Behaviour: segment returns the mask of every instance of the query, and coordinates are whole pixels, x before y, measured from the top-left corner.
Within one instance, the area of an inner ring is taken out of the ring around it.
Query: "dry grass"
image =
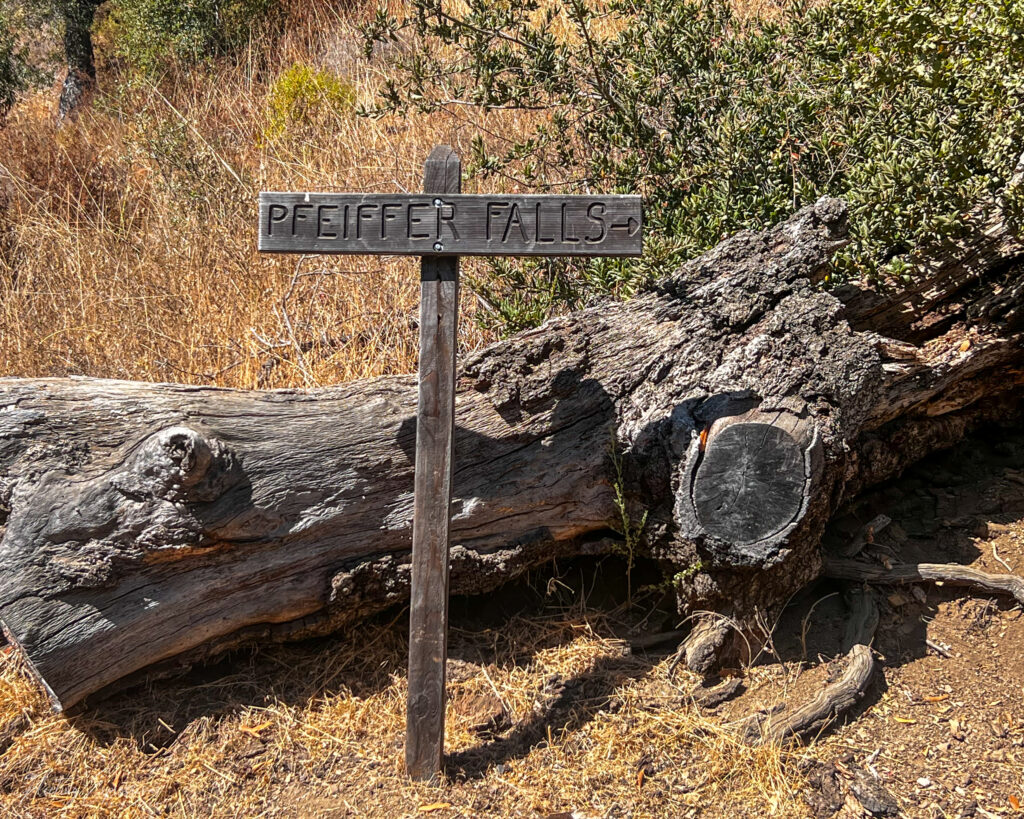
[[[433,145],[446,142],[464,151],[479,128],[511,136],[530,124],[511,113],[479,115],[462,109],[432,117],[365,119],[351,109],[317,114],[276,136],[270,126],[271,85],[281,71],[296,63],[326,67],[352,86],[359,101],[370,101],[378,85],[380,64],[362,60],[353,19],[313,4],[278,43],[256,45],[233,62],[219,64],[215,76],[183,71],[156,84],[136,78],[129,83],[112,68],[100,75],[101,95],[76,121],[57,131],[53,125],[53,94],[40,94],[19,104],[0,133],[0,199],[4,214],[0,246],[0,372],[6,375],[86,375],[268,388],[323,384],[414,369],[418,283],[416,261],[404,258],[321,257],[302,261],[300,278],[295,258],[258,256],[255,249],[255,201],[260,189],[419,190],[423,162]],[[462,322],[463,348],[473,348],[487,340],[471,320]]]
[[[585,817],[746,816],[802,816],[794,758],[774,747],[752,748],[740,742],[726,724],[682,702],[694,680],[667,674],[667,661],[629,655],[613,634],[619,612],[584,611],[579,605],[571,609],[534,611],[502,621],[493,631],[457,622],[452,639],[448,714],[449,775],[441,787],[410,783],[402,771],[405,695],[405,618],[362,625],[327,642],[267,649],[103,702],[85,715],[71,719],[50,714],[12,655],[4,658],[0,678],[0,725],[13,725],[10,748],[0,757],[0,814],[21,817],[179,816],[183,817],[332,816],[543,817],[572,810]],[[487,699],[503,704],[514,726],[496,738],[478,735],[472,725],[491,712],[474,704]]]
[[[321,111],[277,135],[272,124],[272,85],[283,71],[296,64],[327,68],[353,87],[359,103],[372,103],[387,63],[363,59],[356,25],[362,12],[316,1],[294,11],[285,37],[258,43],[209,74],[182,66],[157,82],[122,75],[115,60],[102,60],[97,100],[60,131],[54,127],[54,92],[39,93],[18,105],[0,130],[0,374],[22,376],[71,374],[255,388],[304,387],[414,370],[418,280],[415,260],[384,257],[322,257],[301,260],[257,255],[255,208],[258,190],[420,190],[423,161],[435,144],[449,143],[466,156],[472,136],[482,133],[494,145],[529,132],[540,114],[506,111],[484,114],[460,105],[433,116],[361,118],[354,109]],[[463,351],[492,339],[470,319],[461,323]],[[752,0],[742,5],[751,13],[767,13],[779,0]],[[571,39],[572,27],[563,14],[556,18],[555,28]],[[620,23],[608,16],[594,34],[610,34]],[[467,292],[463,299],[464,316],[478,308]],[[463,261],[471,277],[477,262]]]

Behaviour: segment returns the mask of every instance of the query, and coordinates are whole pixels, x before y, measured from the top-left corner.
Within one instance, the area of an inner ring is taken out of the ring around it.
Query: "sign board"
[[[642,253],[642,201],[639,196],[477,195],[286,193],[262,192],[259,199],[259,250],[268,252],[417,255],[556,256],[636,256]]]
[[[424,194],[361,194],[262,192],[259,198],[259,250],[265,252],[412,255],[421,257],[420,345],[410,605],[409,691],[407,712],[406,769],[413,778],[438,783],[443,760],[447,639],[450,509],[452,478],[460,256],[639,256],[642,252],[642,200],[639,196],[461,195],[461,162],[451,147],[437,146],[424,164]]]

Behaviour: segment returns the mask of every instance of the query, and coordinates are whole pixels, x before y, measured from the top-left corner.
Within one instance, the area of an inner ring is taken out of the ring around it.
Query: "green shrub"
[[[356,96],[354,88],[338,76],[325,69],[318,69],[302,63],[296,63],[279,75],[270,89],[269,102],[269,119],[267,135],[270,139],[278,137],[290,126],[308,124],[320,116],[332,116],[353,108]]]
[[[16,92],[19,86],[19,79],[16,54],[12,37],[7,27],[5,20],[0,19],[0,115],[6,112],[13,104]]]
[[[561,184],[568,190],[642,193],[646,200],[645,258],[637,261],[519,262],[510,287],[495,275],[484,285],[507,327],[607,294],[628,296],[650,278],[700,253],[738,229],[765,227],[824,194],[843,196],[851,207],[853,241],[837,260],[831,278],[876,281],[907,275],[909,256],[955,238],[970,227],[965,215],[983,199],[1003,193],[1024,146],[1024,3],[1019,0],[834,0],[814,6],[795,2],[771,20],[739,19],[726,0],[612,0],[601,10],[585,0],[568,0],[558,8],[570,21],[575,37],[559,35],[554,3],[471,0],[464,15],[451,15],[439,0],[412,0],[412,12],[403,24],[381,12],[365,30],[368,48],[387,39],[412,39],[410,46],[392,51],[397,70],[384,88],[379,110],[437,109],[453,99],[486,107],[542,108],[548,116],[527,141],[503,146],[477,139],[470,167],[478,174],[517,174],[527,186]]]
[[[268,20],[278,4],[278,0],[114,0],[109,22],[113,29],[111,38],[121,56],[138,69],[147,72],[159,70],[172,60],[198,61],[226,53],[242,45]]]

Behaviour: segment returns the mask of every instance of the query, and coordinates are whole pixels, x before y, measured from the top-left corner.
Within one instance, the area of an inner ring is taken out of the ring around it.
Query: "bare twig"
[[[952,654],[950,651],[939,644],[931,640],[926,638],[925,642],[927,647],[929,647],[937,653],[946,658],[952,658]]]
[[[314,256],[303,254],[298,259],[288,286],[276,309],[286,329],[287,337],[275,343],[261,337],[253,328],[249,332],[269,350],[291,346],[295,353],[297,365],[307,384],[313,386],[320,386],[307,362],[303,348],[296,333],[289,311],[289,303],[294,295],[300,280],[306,278],[349,275],[364,275],[379,271],[367,270],[335,270],[323,268],[312,270],[302,270],[302,266]]]
[[[288,313],[287,304],[293,293],[299,279],[302,275],[300,271],[303,263],[309,257],[304,254],[299,257],[291,280],[287,289],[280,302],[280,314],[288,333],[288,338],[295,352],[299,369],[308,385],[318,386],[317,381],[309,369],[303,352],[297,338]]]
[[[832,597],[838,596],[839,592],[833,592],[820,598],[814,602],[803,619],[801,626],[801,636],[802,658],[803,662],[807,662],[807,648],[806,641],[807,631],[810,619],[817,605]]]
[[[997,551],[996,543],[993,541],[992,546],[993,558],[1006,568],[1008,572],[1013,573],[1013,569],[1004,559],[1000,557]]]
[[[237,359],[231,363],[213,372],[197,372],[181,368],[166,360],[158,359],[154,362],[160,366],[164,366],[186,376],[201,378],[210,381],[214,381],[220,376],[238,367],[243,363],[241,359]]]

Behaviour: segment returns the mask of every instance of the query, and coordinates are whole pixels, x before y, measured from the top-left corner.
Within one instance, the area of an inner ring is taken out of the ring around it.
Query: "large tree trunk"
[[[626,499],[635,539],[674,576],[682,610],[710,609],[749,623],[757,610],[773,610],[821,572],[820,535],[829,516],[849,493],[893,475],[927,452],[958,440],[972,423],[1004,420],[1017,410],[1024,356],[1019,345],[1021,273],[1005,264],[1023,248],[1005,226],[932,263],[931,282],[954,282],[918,309],[849,288],[836,296],[815,285],[847,232],[842,203],[826,198],[771,231],[739,234],[629,303],[600,306],[558,319],[473,355],[463,366],[457,396],[451,591],[483,592],[550,558],[602,551],[624,534],[616,488]],[[193,657],[247,640],[310,636],[408,597],[416,388],[414,377],[394,377],[314,391],[253,392],[82,379],[0,380],[0,554],[0,617],[10,640],[24,651],[57,707],[65,707],[141,668],[178,656]],[[708,667],[730,642],[712,624],[687,658],[692,668]]]

